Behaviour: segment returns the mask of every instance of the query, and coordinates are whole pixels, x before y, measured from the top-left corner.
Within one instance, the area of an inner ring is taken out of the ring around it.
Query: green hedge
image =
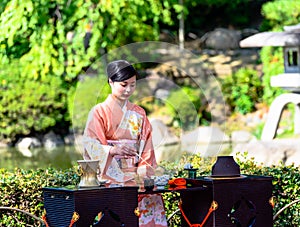
[[[51,168],[46,169],[32,170],[24,171],[26,170],[16,169],[11,172],[0,168],[0,207],[11,207],[24,210],[40,218],[42,217],[44,210],[43,205],[42,188],[45,187],[59,186],[66,187],[72,185],[77,185],[79,181],[79,177],[76,173],[75,169],[70,169],[62,171]],[[33,226],[39,226],[40,222],[33,218],[20,212],[2,211],[0,209],[0,226],[12,226],[16,227]],[[8,213],[14,214],[12,216]]]
[[[0,141],[15,142],[19,136],[24,136],[39,132],[41,133],[51,129],[58,133],[64,134],[68,129],[70,122],[67,107],[67,85],[62,79],[54,75],[36,79],[36,80],[23,77],[20,73],[21,68],[19,63],[10,65],[9,67],[2,67],[0,71],[0,88],[1,92],[0,101]]]
[[[11,171],[0,169],[0,186],[1,190],[0,197],[0,206],[6,206],[24,210],[38,217],[42,217],[44,211],[42,193],[42,188],[56,186],[65,187],[77,185],[79,182],[79,178],[76,172],[77,167],[75,165],[73,168],[65,170],[56,170],[52,168],[26,171],[19,169]],[[247,159],[247,155],[240,155],[236,160],[240,166],[242,174],[273,176],[273,195],[276,201],[274,209],[274,215],[285,205],[299,198],[300,198],[300,175],[299,168],[293,165],[289,166],[282,165],[269,167],[262,167],[258,165],[251,159]],[[209,175],[211,167],[215,159],[204,159],[197,155],[192,156],[184,155],[179,163],[162,163],[162,166],[168,171],[172,172],[175,177],[187,177],[186,172],[182,169],[185,163],[190,162],[195,167],[200,169],[198,175]],[[38,226],[39,223],[33,218],[19,212],[13,213],[14,217],[6,212],[0,211],[0,226],[12,226],[16,227],[23,226]],[[293,226],[300,226],[299,212],[300,204],[295,204],[278,216],[274,223],[274,227]],[[168,216],[178,209],[178,201],[179,195],[176,193],[165,193],[163,195]],[[179,226],[180,218],[176,216],[171,226]]]

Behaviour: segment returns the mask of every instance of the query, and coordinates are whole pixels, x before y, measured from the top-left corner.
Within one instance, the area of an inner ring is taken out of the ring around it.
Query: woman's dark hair
[[[120,82],[128,79],[134,76],[138,76],[138,74],[134,67],[128,62],[124,60],[118,60],[110,62],[107,66],[107,74],[108,78],[112,80],[114,82]]]

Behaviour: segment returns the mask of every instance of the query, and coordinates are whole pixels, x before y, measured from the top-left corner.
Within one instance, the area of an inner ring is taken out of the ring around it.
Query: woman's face
[[[112,95],[119,100],[123,102],[124,101],[128,100],[135,90],[136,86],[136,76],[134,76],[124,81],[118,82],[112,82],[110,79],[109,81],[112,91]]]

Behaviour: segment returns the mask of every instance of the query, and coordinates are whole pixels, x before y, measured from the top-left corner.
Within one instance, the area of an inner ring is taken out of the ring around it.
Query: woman
[[[154,171],[157,165],[152,142],[151,130],[151,126],[143,108],[132,103],[128,100],[135,90],[136,86],[137,72],[131,64],[123,60],[117,60],[108,64],[107,69],[108,82],[111,88],[111,93],[102,104],[100,103],[93,107],[89,114],[84,133],[85,137],[84,142],[85,149],[84,154],[85,159],[100,159],[100,178],[109,180],[112,184],[131,185],[136,184],[137,179],[142,180],[150,177],[154,175]],[[139,227],[158,227],[167,226],[163,203],[161,195],[139,195],[139,208],[140,212]]]

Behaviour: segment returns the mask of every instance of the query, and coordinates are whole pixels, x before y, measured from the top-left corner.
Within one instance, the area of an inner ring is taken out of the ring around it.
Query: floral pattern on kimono
[[[147,194],[149,195],[144,195],[139,198],[139,209],[141,214],[139,221],[139,227],[155,227],[163,227],[167,226],[166,216],[164,207],[163,200],[160,194],[155,194],[151,195]]]
[[[128,109],[124,115],[124,116],[123,120],[119,126],[120,128],[124,129],[128,129],[132,137],[132,138],[137,139],[141,133],[141,129],[143,118],[137,113],[133,111],[129,110]]]

